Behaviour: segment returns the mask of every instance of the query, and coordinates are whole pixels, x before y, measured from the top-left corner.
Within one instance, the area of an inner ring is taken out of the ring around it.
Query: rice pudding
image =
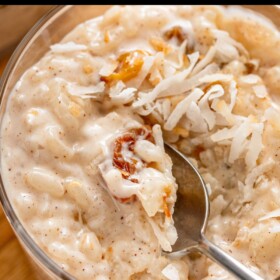
[[[80,24],[60,42],[51,46],[49,51],[21,77],[12,91],[3,121],[1,135],[1,159],[3,180],[10,199],[19,218],[36,243],[65,270],[78,279],[208,279],[233,279],[229,274],[204,256],[190,255],[178,260],[170,260],[162,254],[162,250],[169,251],[178,238],[172,217],[176,200],[177,185],[172,174],[172,161],[164,150],[164,141],[173,145],[190,158],[203,176],[210,194],[211,208],[207,232],[208,238],[257,273],[269,280],[279,276],[280,256],[277,249],[280,242],[280,178],[279,161],[280,135],[279,108],[276,100],[280,78],[279,31],[268,19],[239,7],[203,6],[114,6],[102,16]]]

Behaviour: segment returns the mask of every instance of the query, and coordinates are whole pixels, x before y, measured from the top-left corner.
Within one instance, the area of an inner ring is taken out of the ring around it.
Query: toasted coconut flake
[[[216,72],[219,70],[219,67],[214,63],[207,65],[202,71],[195,75],[181,82],[180,84],[174,85],[174,87],[168,91],[165,91],[159,94],[159,97],[163,97],[177,95],[188,92],[196,87],[197,87],[204,83],[200,81],[200,78],[206,75],[215,73]]]
[[[118,81],[115,85],[111,86],[110,90],[109,91],[109,95],[111,94],[116,95],[120,92],[126,88],[126,86],[124,82],[122,81]]]
[[[150,74],[149,81],[153,86],[154,86],[158,85],[162,79],[161,76],[161,75],[158,69],[157,69],[151,73],[153,74],[151,76]]]
[[[149,74],[154,63],[157,58],[157,54],[156,56],[147,56],[143,58],[144,60],[144,62],[142,67],[138,74],[135,78],[133,78],[127,82],[127,86],[130,87],[138,88],[140,87],[147,76]]]
[[[231,112],[230,108],[227,103],[223,100],[218,99],[214,99],[211,105],[211,108],[222,116],[226,122],[222,122],[224,126],[225,125],[233,125],[237,122],[237,118]],[[218,120],[218,115],[217,117],[217,122]]]
[[[253,86],[253,90],[255,94],[258,98],[264,98],[268,95],[267,90],[265,86],[266,85],[255,85],[257,86]]]
[[[259,222],[262,221],[273,218],[277,218],[280,217],[280,208],[277,209],[268,213],[262,217],[258,219]]]
[[[263,147],[262,140],[262,135],[264,127],[264,125],[263,123],[259,123],[257,124],[253,124],[253,131],[251,139],[250,144],[248,147],[248,151],[245,158],[245,162],[249,169],[249,170],[256,166],[256,162]]]
[[[191,125],[190,130],[196,132],[201,132],[199,133],[207,132],[207,126],[206,122],[205,122],[200,109],[196,103],[192,101],[189,106],[187,111],[186,114],[188,118],[191,122]]]
[[[162,114],[165,122],[166,121],[167,121],[168,118],[171,112],[171,103],[169,99],[164,99],[162,103]]]
[[[246,50],[242,44],[236,41],[232,38],[229,36],[228,32],[221,30],[213,29],[212,32],[215,36],[217,40],[218,44],[229,44],[235,47],[243,54],[247,57],[249,56],[249,54],[247,50]]]
[[[174,65],[168,61],[165,61],[164,66],[163,73],[163,77],[166,78],[170,77],[176,74],[177,70],[176,72],[176,67],[174,67]],[[160,81],[162,80],[161,78]]]
[[[208,100],[212,93],[219,91],[220,91],[219,95],[224,92],[221,86],[219,85],[215,85],[209,89],[207,92],[201,99],[198,104],[198,107],[199,105],[203,117],[206,122],[207,122],[209,130],[211,130],[214,126],[216,122],[216,114],[210,109]]]
[[[180,278],[179,273],[177,269],[173,264],[171,264],[167,265],[162,271],[162,274],[169,280],[180,280]]]
[[[216,58],[220,63],[227,63],[233,60],[238,58],[239,54],[238,55],[238,50],[232,45],[231,44],[227,44],[224,42],[219,42],[217,47]]]
[[[60,44],[55,44],[50,47],[53,52],[58,53],[64,53],[78,51],[82,51],[87,50],[87,46],[81,44],[77,44],[73,42],[66,42],[68,43]]]
[[[135,93],[138,90],[135,88],[124,88],[125,86],[122,81],[119,81],[115,86],[110,89],[109,95],[113,103],[118,105],[119,104],[126,104],[132,101],[133,101]]]
[[[103,66],[100,70],[99,73],[100,76],[108,76],[112,74],[116,69],[118,65],[117,61],[109,60],[111,61],[106,61]]]
[[[248,74],[250,75],[244,75],[239,78],[239,82],[247,84],[258,84],[256,83],[260,82],[260,77],[258,75],[252,74]]]
[[[181,69],[184,65],[187,57],[186,54],[186,47],[188,42],[186,39],[180,46],[177,52],[177,62],[170,61],[171,65],[175,68],[177,69]]]
[[[201,97],[204,93],[201,89],[197,88],[196,88],[184,99],[180,102],[179,103],[170,115],[167,121],[164,126],[164,129],[169,131],[173,129],[181,118],[186,112],[191,102],[195,102],[201,98]]]
[[[234,106],[235,106],[237,94],[236,82],[235,81],[231,81],[230,84],[229,89],[231,101],[230,100],[229,109],[231,113],[232,111]]]
[[[209,101],[212,100],[213,100],[220,97],[224,95],[225,92],[224,91],[223,87],[221,85],[217,84],[213,85],[212,88],[211,86],[209,90],[211,93],[208,99]]]
[[[233,163],[236,159],[238,159],[244,150],[248,142],[246,139],[252,132],[252,126],[249,119],[246,119],[238,128],[236,131],[235,135],[233,138],[229,156],[229,163]]]
[[[137,111],[140,115],[145,116],[146,116],[152,113],[156,107],[156,104],[152,103],[148,103],[143,106],[139,108],[137,108]]]
[[[147,103],[154,101],[160,93],[164,91],[169,90],[175,85],[173,84],[177,84],[183,81],[191,72],[194,66],[198,59],[199,55],[198,53],[194,53],[194,54],[189,55],[190,63],[189,67],[185,70],[171,77],[165,79],[158,84],[151,92],[144,94],[140,95],[140,99],[133,103],[133,107],[138,107],[142,106]]]
[[[196,74],[202,70],[209,64],[211,63],[211,62],[214,58],[215,54],[217,50],[217,49],[216,45],[212,46],[211,46],[208,51],[204,58],[200,60],[194,68],[192,72],[192,76]]]
[[[271,158],[268,159],[268,160],[252,169],[250,173],[247,176],[245,180],[245,185],[250,188],[252,187],[258,178],[259,176],[263,175],[263,174],[271,169],[275,163],[275,161]]]
[[[238,125],[234,126],[230,128],[231,129],[225,128],[219,130],[215,133],[210,136],[211,140],[215,142],[219,142],[225,140],[233,138],[236,134],[237,128],[238,130]]]
[[[227,32],[213,29],[212,32],[216,38],[217,41],[216,46],[217,44],[217,49],[216,58],[219,62],[224,63],[237,59],[239,55],[238,49],[242,49],[241,53],[244,49],[246,51],[241,44],[232,39]]]
[[[155,103],[155,111],[157,111],[161,116],[162,121],[166,121],[166,120],[170,114],[171,108],[171,104],[170,100],[166,99],[157,99]],[[162,123],[161,121],[160,123]]]
[[[232,81],[233,79],[233,75],[227,74],[218,73],[214,74],[206,75],[200,78],[199,81],[203,83],[213,83],[218,81],[227,82]]]
[[[88,86],[81,86],[77,84],[73,83],[68,83],[67,86],[67,90],[71,95],[76,96],[83,98],[95,98],[100,97],[100,94],[104,92],[105,87],[105,83],[103,82],[101,82],[96,85]]]

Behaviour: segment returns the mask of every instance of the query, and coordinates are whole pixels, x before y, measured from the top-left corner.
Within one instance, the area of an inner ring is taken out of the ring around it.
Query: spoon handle
[[[207,256],[216,262],[217,262],[236,277],[239,279],[244,280],[264,280],[264,279],[257,275],[244,265],[226,253],[207,239],[202,235],[201,243],[200,244],[198,248],[199,251]]]

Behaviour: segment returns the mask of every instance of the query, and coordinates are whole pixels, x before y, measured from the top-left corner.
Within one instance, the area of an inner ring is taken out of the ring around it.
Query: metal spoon
[[[235,276],[240,279],[247,280],[264,280],[256,274],[208,240],[206,238],[204,234],[206,229],[209,213],[209,199],[206,186],[201,176],[197,170],[185,156],[170,145],[165,144],[165,151],[171,158],[173,162],[172,172],[178,184],[177,199],[173,216],[178,235],[178,238],[176,242],[172,247],[172,252],[167,252],[165,253],[171,257],[181,257],[194,250],[199,251],[218,263]]]

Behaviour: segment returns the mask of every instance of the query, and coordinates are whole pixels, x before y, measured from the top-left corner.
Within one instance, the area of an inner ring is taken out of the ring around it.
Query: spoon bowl
[[[178,185],[177,195],[177,199],[173,216],[176,229],[178,234],[178,238],[176,242],[172,247],[173,252],[177,252],[187,248],[189,249],[198,244],[201,239],[201,233],[204,233],[208,219],[209,213],[209,204],[207,188],[201,176],[197,170],[189,160],[189,159],[169,145],[165,145],[165,151],[172,159],[173,165],[172,172]]]
[[[247,280],[261,280],[263,279],[245,266],[208,240],[207,239],[204,234],[205,233],[210,210],[209,199],[207,188],[200,174],[193,164],[189,161],[187,157],[168,144],[165,144],[165,151],[171,158],[173,163],[172,172],[178,185],[177,198],[173,215],[174,222],[178,235],[178,239],[172,247],[172,252],[164,252],[172,258],[181,257],[192,251],[198,251],[204,254],[222,266],[238,279]]]

